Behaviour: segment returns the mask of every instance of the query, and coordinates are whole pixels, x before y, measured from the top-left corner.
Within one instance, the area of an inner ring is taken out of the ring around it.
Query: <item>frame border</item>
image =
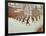
[[[45,3],[43,2],[34,2],[22,1],[11,1],[5,0],[5,35],[22,35],[33,34],[44,34],[45,32]],[[22,3],[31,4],[43,4],[43,30],[44,28],[43,32],[32,32],[20,33],[16,33],[8,34],[8,2],[18,3]]]

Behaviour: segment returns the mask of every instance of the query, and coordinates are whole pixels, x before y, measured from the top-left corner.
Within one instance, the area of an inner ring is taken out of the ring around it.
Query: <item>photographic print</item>
[[[43,33],[44,31],[44,27],[43,18],[44,14],[43,16],[44,11],[43,13],[44,9],[44,5],[42,4],[35,4],[27,2],[28,3],[24,2],[26,3],[22,2],[24,3],[21,2],[21,3],[13,1],[14,2],[8,2],[8,34],[12,34],[23,33],[41,33],[39,32]]]

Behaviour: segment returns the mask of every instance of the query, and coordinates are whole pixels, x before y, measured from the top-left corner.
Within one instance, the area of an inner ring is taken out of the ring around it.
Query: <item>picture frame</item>
[[[5,35],[23,35],[32,34],[44,34],[45,32],[45,3],[43,2],[34,2],[22,1],[9,1],[5,0]],[[30,4],[42,4],[43,6],[43,30],[44,28],[43,32],[30,32],[22,33],[24,32],[20,33],[11,33],[9,34],[8,31],[8,2],[15,3],[19,3]]]

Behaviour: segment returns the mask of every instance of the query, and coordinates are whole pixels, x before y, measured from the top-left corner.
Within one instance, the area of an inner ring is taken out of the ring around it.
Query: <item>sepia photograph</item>
[[[18,3],[12,2],[8,2],[8,31],[9,35],[11,33],[21,33],[34,32],[43,32],[44,31],[43,26],[43,4],[35,4],[23,3]]]

